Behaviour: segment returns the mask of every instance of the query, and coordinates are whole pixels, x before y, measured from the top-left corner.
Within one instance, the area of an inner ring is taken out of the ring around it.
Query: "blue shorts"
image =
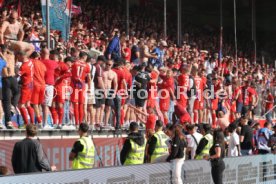
[[[236,107],[236,111],[237,113],[241,113],[242,112],[243,104],[242,102],[237,102]]]

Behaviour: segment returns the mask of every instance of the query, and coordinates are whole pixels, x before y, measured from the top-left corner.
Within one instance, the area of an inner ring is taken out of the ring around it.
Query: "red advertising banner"
[[[96,149],[95,154],[95,167],[111,166],[115,166],[120,165],[120,151],[122,147],[124,142],[124,138],[93,138]],[[71,163],[69,160],[69,155],[73,145],[76,139],[51,139],[47,140],[45,139],[40,141],[43,146],[44,153],[46,154],[49,161],[52,165],[56,165],[58,170],[66,170],[71,169]],[[13,172],[11,161],[12,154],[14,145],[18,140],[2,140],[0,143],[0,164],[8,167],[11,172]]]

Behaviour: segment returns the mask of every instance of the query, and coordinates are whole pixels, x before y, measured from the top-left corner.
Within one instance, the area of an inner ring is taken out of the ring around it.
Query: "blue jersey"
[[[1,58],[0,59],[0,88],[2,88],[2,71],[4,67],[6,67],[7,64],[6,61]]]

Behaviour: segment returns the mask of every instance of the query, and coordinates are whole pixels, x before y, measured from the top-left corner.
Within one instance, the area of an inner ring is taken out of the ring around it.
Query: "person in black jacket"
[[[43,170],[48,171],[55,171],[57,167],[53,166],[50,166],[49,162],[45,156],[44,155],[43,151],[42,146],[39,141],[33,138],[37,135],[37,128],[36,126],[32,124],[28,124],[26,127],[26,138],[21,141],[16,143],[13,150],[12,157],[12,163],[13,169],[15,174],[24,173],[38,172],[42,172]]]
[[[178,184],[183,184],[183,182],[181,176],[182,165],[184,164],[185,154],[185,149],[187,146],[187,145],[183,131],[182,125],[178,124],[174,126],[173,125],[168,128],[168,134],[171,138],[171,151],[167,159],[167,162],[173,161],[174,162],[173,165],[174,166],[172,170],[172,179],[173,183]]]
[[[138,123],[134,122],[131,122],[129,127],[130,133],[129,133],[127,138],[124,143],[123,147],[120,154],[120,160],[122,165],[129,165],[129,163],[127,164],[125,163],[130,153],[131,154],[133,152],[131,144],[131,140],[132,141],[136,144],[141,147],[143,146],[145,152],[145,139],[143,135],[137,130],[139,130],[139,126]],[[144,153],[142,153],[142,157],[144,157]],[[145,158],[140,158],[143,159]]]
[[[209,158],[205,157],[204,158],[211,161],[211,172],[214,184],[222,184],[223,182],[223,172],[225,169],[225,164],[223,160],[223,159],[225,155],[225,151],[224,134],[222,130],[220,129],[216,129],[214,132],[214,140],[213,145],[210,150]]]

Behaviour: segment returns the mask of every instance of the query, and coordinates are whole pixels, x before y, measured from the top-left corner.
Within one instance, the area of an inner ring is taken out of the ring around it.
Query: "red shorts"
[[[56,87],[55,85],[54,101],[55,102],[59,103],[64,104],[65,100],[67,96],[66,96],[67,94],[65,93],[71,93],[72,88],[70,86],[58,85]]]
[[[214,99],[211,100],[212,105],[211,109],[213,110],[217,110],[218,108],[218,98]]]
[[[167,112],[169,110],[170,104],[170,98],[166,99],[160,99],[159,103],[160,107],[160,110],[164,112]]]
[[[32,97],[33,88],[31,87],[24,87],[22,86],[21,90],[21,94],[19,102],[21,104],[25,104],[30,101],[31,101]]]
[[[31,101],[31,105],[32,104],[36,105],[43,104],[44,100],[45,92],[45,84],[44,86],[42,85],[43,86],[38,85],[34,85],[32,93]]]
[[[200,102],[197,98],[194,103],[194,110],[203,110],[204,109],[204,105],[203,100],[200,100]]]
[[[147,107],[155,108],[156,106],[156,100],[154,99],[148,99],[147,102]]]
[[[86,91],[85,87],[81,88],[83,89],[75,89],[74,87],[71,95],[71,102],[76,103],[84,104],[85,101]]]
[[[180,97],[178,101],[178,103],[182,104],[180,105],[183,106],[185,109],[187,106],[187,100],[184,95],[180,95]]]

